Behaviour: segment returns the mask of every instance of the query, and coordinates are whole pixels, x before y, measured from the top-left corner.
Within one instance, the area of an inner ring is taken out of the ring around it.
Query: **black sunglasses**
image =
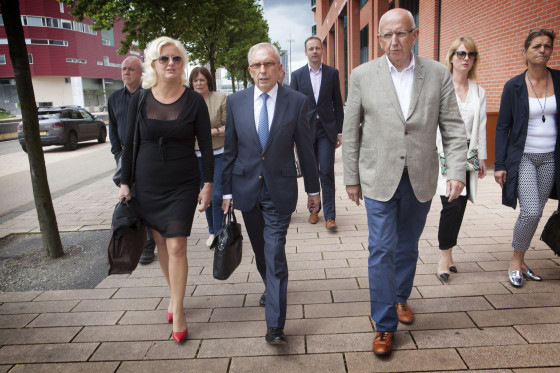
[[[173,64],[177,64],[181,63],[182,59],[182,57],[180,56],[170,56],[162,55],[157,58],[157,61],[161,64],[168,64],[170,60],[170,58],[173,63]]]
[[[469,59],[476,59],[478,53],[476,52],[470,52],[460,51],[456,51],[455,54],[459,59],[464,59],[467,55]]]

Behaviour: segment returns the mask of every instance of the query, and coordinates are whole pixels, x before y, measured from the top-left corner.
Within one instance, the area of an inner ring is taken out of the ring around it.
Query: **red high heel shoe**
[[[168,323],[172,323],[173,319],[173,313],[166,312],[166,318]]]
[[[173,338],[177,343],[182,343],[187,340],[188,331],[186,328],[185,331],[181,332],[172,332]]]

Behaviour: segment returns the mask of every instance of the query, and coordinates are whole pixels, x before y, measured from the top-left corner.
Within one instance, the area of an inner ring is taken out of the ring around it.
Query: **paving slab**
[[[560,343],[560,326],[559,322],[554,324],[528,325],[517,325],[513,327],[530,343]]]
[[[21,363],[35,363],[58,362],[72,362],[87,361],[98,345],[97,343],[67,343],[65,344],[49,344],[27,345],[11,345],[0,347],[0,360],[4,363],[20,364]]]
[[[65,312],[69,312],[81,301],[77,300],[71,300],[69,301],[52,301],[34,302],[26,301],[28,302],[23,302],[5,303],[0,306],[0,314],[22,314],[26,313]]]
[[[306,336],[307,353],[324,353],[345,352],[372,351],[372,343],[375,336],[375,332],[367,332],[365,333],[331,334],[311,335]],[[397,331],[394,336],[393,345],[393,350],[410,349],[415,349],[417,348],[409,332],[405,331]]]
[[[419,349],[436,348],[493,346],[506,345],[522,345],[527,343],[522,337],[513,327],[501,327],[497,328],[488,328],[480,329],[476,328],[462,329],[424,330],[410,331]]]
[[[543,308],[533,308],[511,309],[499,310],[477,311],[472,311],[468,313],[473,320],[479,327],[515,325],[524,324],[537,324],[560,323],[560,307],[547,307]]]
[[[250,356],[283,355],[294,355],[305,354],[305,342],[303,336],[287,336],[288,344],[273,346],[266,343],[264,337],[254,338],[211,339],[205,340],[201,343],[200,350],[197,356],[201,358],[229,357]]]
[[[560,344],[530,344],[526,345],[505,346],[485,347],[459,348],[458,351],[462,358],[469,367],[474,369],[536,367],[547,367],[560,366]]]
[[[309,373],[319,372],[326,373],[345,373],[344,360],[342,354],[321,354],[319,355],[296,355],[280,356],[258,357],[235,357],[231,360],[230,373],[242,373],[265,372],[276,371],[280,366],[282,371],[288,372]]]
[[[450,370],[463,369],[467,367],[455,349],[434,349],[432,350],[401,350],[393,351],[387,358],[378,358],[371,352],[352,352],[345,355],[348,368],[348,372],[410,372]]]
[[[216,373],[224,373],[228,372],[229,359],[189,359],[185,360],[170,360],[148,361],[137,361],[123,362],[115,373],[150,373],[157,372],[176,373],[193,372]]]
[[[86,362],[82,363],[63,363],[41,364],[18,364],[9,372],[14,373],[27,373],[31,372],[38,373],[49,373],[53,372],[62,373],[72,373],[76,372],[85,373],[114,373],[118,366],[118,362]]]
[[[12,329],[0,329],[0,345],[4,345],[27,344],[32,343],[36,344],[45,343],[66,343],[71,342],[74,337],[81,329],[81,327],[57,327],[55,328],[34,328]]]

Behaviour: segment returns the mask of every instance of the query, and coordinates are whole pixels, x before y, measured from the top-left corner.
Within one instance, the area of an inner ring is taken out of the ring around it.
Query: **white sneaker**
[[[215,237],[214,234],[211,234],[206,242],[206,244],[209,248],[212,244],[212,241],[213,243]]]

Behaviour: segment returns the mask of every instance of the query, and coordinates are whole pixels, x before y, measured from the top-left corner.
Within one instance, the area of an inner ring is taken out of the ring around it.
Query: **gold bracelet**
[[[204,185],[213,185],[213,182],[204,182],[203,186]]]

